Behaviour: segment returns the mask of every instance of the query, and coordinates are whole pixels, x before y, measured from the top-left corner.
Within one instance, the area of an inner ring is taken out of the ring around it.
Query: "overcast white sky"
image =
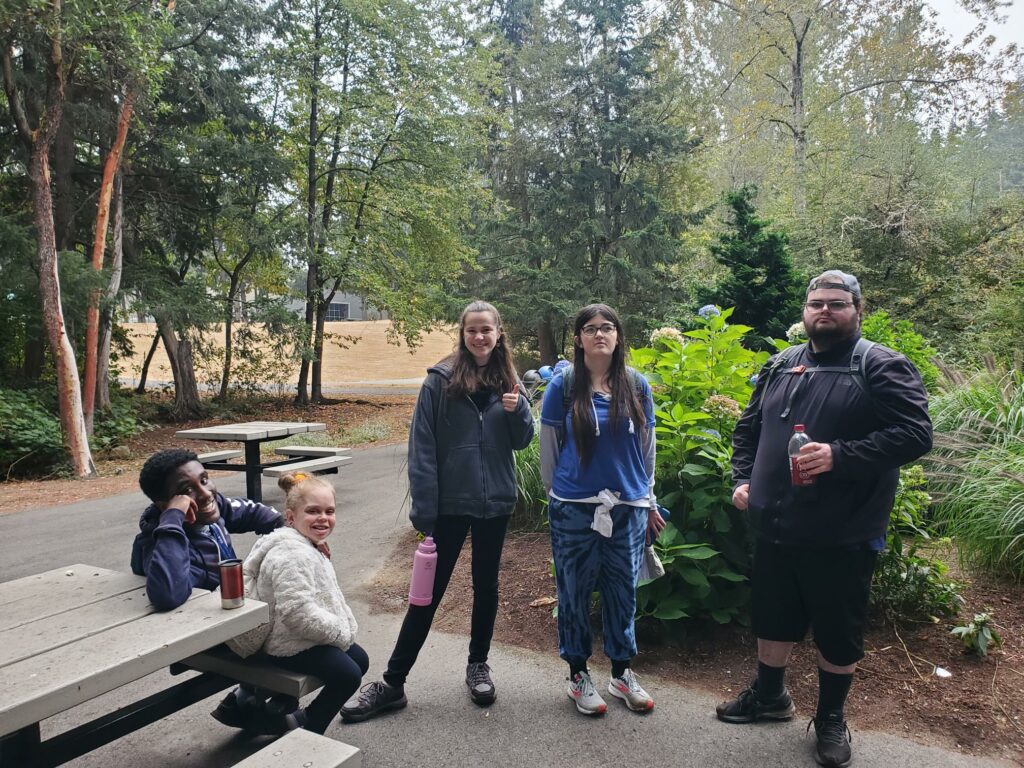
[[[1015,41],[1020,48],[1024,48],[1024,0],[1014,0],[1011,6],[1002,10],[1000,14],[1006,16],[1006,21],[998,26],[989,24],[989,31],[996,36],[999,48]],[[954,40],[958,40],[975,25],[976,20],[961,7],[957,0],[926,0],[939,14],[939,20],[947,29]]]

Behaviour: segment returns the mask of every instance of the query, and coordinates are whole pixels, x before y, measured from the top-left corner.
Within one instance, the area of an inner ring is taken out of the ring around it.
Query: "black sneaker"
[[[841,712],[829,712],[813,719],[808,725],[808,731],[812,723],[815,729],[817,742],[815,757],[817,763],[828,768],[843,768],[851,764],[852,756],[851,742],[852,737]]]
[[[496,690],[490,675],[490,668],[486,662],[472,662],[467,665],[466,684],[472,699],[477,704],[483,706],[489,705],[496,700]]]
[[[723,722],[740,724],[751,723],[761,720],[769,720],[782,721],[791,719],[796,714],[796,709],[788,690],[784,690],[779,697],[771,701],[761,701],[757,694],[756,681],[734,699],[720,704],[716,708],[716,716]]]
[[[227,695],[211,713],[211,716],[226,726],[236,728],[246,728],[255,716],[262,710],[264,701],[247,689],[239,688]]]
[[[365,685],[361,688],[358,697],[351,700],[343,706],[340,713],[343,720],[348,723],[364,721],[386,711],[404,708],[408,704],[403,687],[394,687],[384,682],[373,682]]]

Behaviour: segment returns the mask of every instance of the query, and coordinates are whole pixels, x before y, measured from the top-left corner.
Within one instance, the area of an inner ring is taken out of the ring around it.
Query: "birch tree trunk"
[[[111,403],[109,385],[109,370],[114,304],[120,288],[123,263],[123,219],[122,176],[120,172],[115,176],[112,257],[110,280],[104,293],[101,307],[96,382],[96,408],[107,413],[111,410]]]

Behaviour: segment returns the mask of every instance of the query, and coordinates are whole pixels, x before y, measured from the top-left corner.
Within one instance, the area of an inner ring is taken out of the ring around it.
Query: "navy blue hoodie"
[[[184,525],[184,511],[174,508],[162,510],[155,504],[150,504],[140,518],[140,532],[134,540],[131,558],[132,572],[147,576],[147,595],[157,611],[171,610],[183,604],[189,597],[193,588],[212,590],[219,586],[219,567],[220,553],[216,542],[200,528]],[[217,492],[215,498],[221,515],[215,524],[221,529],[225,541],[230,545],[230,533],[254,532],[264,534],[281,526],[284,521],[283,516],[274,508],[245,499],[229,499]]]

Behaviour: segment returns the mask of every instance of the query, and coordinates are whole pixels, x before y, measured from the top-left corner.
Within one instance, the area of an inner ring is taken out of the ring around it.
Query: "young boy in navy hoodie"
[[[220,494],[195,453],[185,449],[165,449],[157,452],[146,461],[139,475],[140,488],[152,502],[141,515],[139,533],[134,540],[131,558],[132,572],[146,576],[147,596],[158,611],[169,611],[183,604],[195,588],[210,590],[220,587],[219,561],[236,557],[230,538],[231,533],[252,532],[266,534],[284,524],[284,517],[274,508],[245,499],[230,499]],[[244,727],[249,724],[245,710],[258,711],[263,703],[250,688],[241,686],[225,698],[211,715],[227,726]]]

